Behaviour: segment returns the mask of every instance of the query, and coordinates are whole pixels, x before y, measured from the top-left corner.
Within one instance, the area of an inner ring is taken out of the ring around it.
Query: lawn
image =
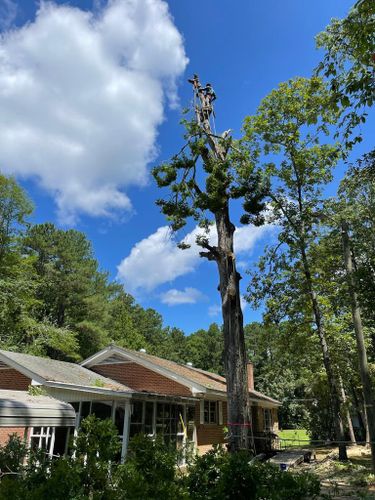
[[[305,429],[284,429],[278,433],[281,440],[287,440],[281,442],[282,446],[295,447],[308,447],[310,443],[310,437]]]

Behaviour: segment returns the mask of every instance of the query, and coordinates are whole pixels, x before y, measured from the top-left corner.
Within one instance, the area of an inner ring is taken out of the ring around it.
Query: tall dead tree
[[[253,172],[251,164],[231,157],[233,143],[229,131],[219,136],[212,129],[211,123],[214,116],[213,101],[216,97],[210,84],[201,85],[198,76],[194,75],[193,79],[189,80],[193,87],[195,120],[185,121],[187,142],[176,156],[169,162],[156,167],[153,172],[159,187],[170,187],[171,198],[156,201],[171,222],[172,229],[177,230],[184,226],[188,217],[193,217],[206,232],[197,238],[197,243],[202,249],[200,256],[216,263],[219,275],[219,290],[221,299],[223,322],[224,348],[224,360],[227,384],[228,408],[229,451],[253,448],[247,369],[247,357],[245,348],[240,289],[239,285],[241,277],[236,268],[234,241],[235,226],[230,217],[230,199],[246,198],[244,205],[252,215],[264,209],[261,200],[263,196],[257,187],[257,179]],[[215,225],[217,233],[217,244],[212,244],[210,234],[211,223]],[[183,241],[181,247],[187,247]]]

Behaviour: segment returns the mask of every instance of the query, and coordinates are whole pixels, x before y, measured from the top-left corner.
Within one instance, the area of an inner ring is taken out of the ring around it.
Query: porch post
[[[50,444],[49,449],[49,457],[52,458],[54,449],[55,439],[55,432],[56,428],[54,427],[52,427],[52,432]]]
[[[123,463],[125,459],[127,453],[129,438],[130,425],[131,413],[131,405],[129,400],[126,400],[125,403],[124,419],[123,436],[121,455],[121,463]]]

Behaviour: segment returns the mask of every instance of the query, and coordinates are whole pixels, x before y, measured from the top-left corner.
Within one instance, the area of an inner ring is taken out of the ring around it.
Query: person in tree
[[[211,84],[210,83],[206,83],[206,86],[200,90],[204,93],[206,105],[207,106],[211,107],[211,112],[212,110],[212,104],[214,100],[216,100],[217,97],[215,92]]]

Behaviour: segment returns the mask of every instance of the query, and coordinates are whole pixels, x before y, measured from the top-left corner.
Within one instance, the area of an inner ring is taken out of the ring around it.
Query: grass
[[[309,446],[310,442],[310,437],[305,429],[286,429],[279,431],[279,439],[287,441],[282,441],[281,445],[285,445],[288,447],[305,447]]]

